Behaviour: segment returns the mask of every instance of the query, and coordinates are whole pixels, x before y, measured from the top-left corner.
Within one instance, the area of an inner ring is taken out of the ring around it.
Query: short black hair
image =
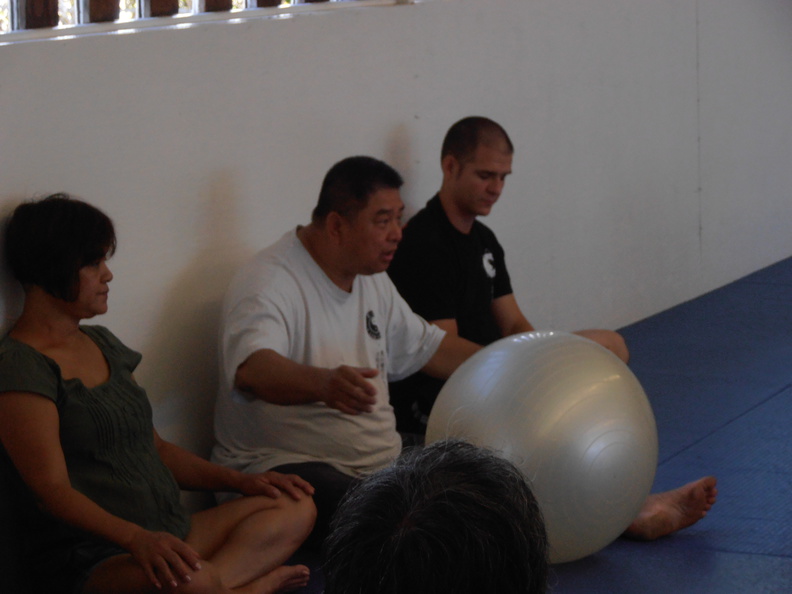
[[[389,165],[377,159],[366,156],[353,156],[338,162],[326,173],[320,192],[318,202],[312,213],[312,221],[316,223],[323,221],[329,213],[336,212],[347,218],[352,218],[367,205],[369,197],[375,192],[381,189],[397,189],[402,186],[403,180],[399,173]]]
[[[112,255],[116,247],[116,238],[113,224],[109,217],[98,209],[65,193],[57,193],[42,199],[25,202],[16,207],[7,224],[5,234],[5,257],[11,271],[17,280],[25,287],[33,285],[38,286],[54,297],[70,302],[77,298],[79,287],[79,272],[82,267]]]
[[[391,466],[359,481],[350,489],[336,512],[323,551],[327,594],[444,594],[449,591],[458,594],[539,594],[546,591],[548,564],[546,531],[540,510],[525,478],[511,462],[489,451],[459,440],[447,440],[422,448],[410,448]]]
[[[441,149],[441,158],[451,155],[461,163],[471,160],[479,145],[492,145],[500,143],[504,144],[509,154],[514,153],[514,147],[505,129],[499,124],[488,118],[480,116],[472,116],[461,119],[450,127],[445,137]]]

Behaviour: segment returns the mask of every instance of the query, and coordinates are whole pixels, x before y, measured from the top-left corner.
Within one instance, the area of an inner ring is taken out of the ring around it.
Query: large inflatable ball
[[[427,443],[452,436],[496,450],[517,465],[529,480],[544,516],[549,538],[551,563],[573,561],[594,553],[615,540],[633,521],[650,491],[656,468],[658,452],[656,426],[651,407],[637,379],[618,357],[592,341],[571,334],[559,332],[531,332],[502,339],[478,351],[451,376],[440,393],[428,421]]]

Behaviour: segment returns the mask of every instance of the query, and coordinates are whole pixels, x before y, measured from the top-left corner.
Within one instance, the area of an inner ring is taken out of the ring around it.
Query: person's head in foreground
[[[393,465],[362,480],[348,492],[333,520],[330,535],[325,543],[323,568],[326,576],[326,594],[486,594],[543,593],[547,589],[547,538],[541,513],[526,480],[513,464],[491,452],[462,441],[451,440],[438,442],[423,448],[408,449]]]

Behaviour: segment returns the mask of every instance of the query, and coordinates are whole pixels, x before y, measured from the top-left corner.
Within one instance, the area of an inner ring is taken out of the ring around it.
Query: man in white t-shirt
[[[236,275],[224,301],[221,344],[221,383],[216,410],[213,461],[248,472],[273,469],[298,475],[315,485],[319,532],[324,532],[335,507],[355,477],[380,469],[394,460],[402,448],[388,394],[388,380],[403,378],[419,370],[444,379],[480,347],[428,323],[411,311],[385,274],[401,238],[403,204],[399,192],[403,180],[389,165],[369,157],[351,157],[336,164],[326,175],[310,225],[293,230],[261,252]]]

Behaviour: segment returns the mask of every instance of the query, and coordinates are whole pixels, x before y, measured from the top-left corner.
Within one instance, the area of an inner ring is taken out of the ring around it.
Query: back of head
[[[336,212],[347,218],[353,218],[355,214],[366,207],[370,195],[381,189],[399,189],[404,181],[397,171],[382,161],[366,156],[353,156],[336,163],[329,171],[324,178],[317,204],[312,213],[312,222],[321,223],[330,212]]]
[[[513,464],[485,450],[461,441],[443,441],[426,447],[409,450],[392,466],[363,480],[350,491],[336,513],[324,551],[327,594],[438,594],[545,593],[547,574],[547,539],[541,513],[524,478]]]
[[[72,302],[76,296],[80,268],[112,254],[115,250],[116,240],[113,223],[103,212],[84,202],[71,198],[68,194],[59,193],[40,200],[22,203],[14,211],[5,229],[5,256],[12,273],[24,286],[37,285],[54,297]]]
[[[477,116],[470,116],[458,121],[450,127],[444,139],[441,151],[441,160],[449,155],[453,156],[458,162],[463,163],[472,160],[478,146],[484,145],[502,148],[506,152],[510,154],[514,152],[513,144],[504,128],[497,123],[485,117]]]

